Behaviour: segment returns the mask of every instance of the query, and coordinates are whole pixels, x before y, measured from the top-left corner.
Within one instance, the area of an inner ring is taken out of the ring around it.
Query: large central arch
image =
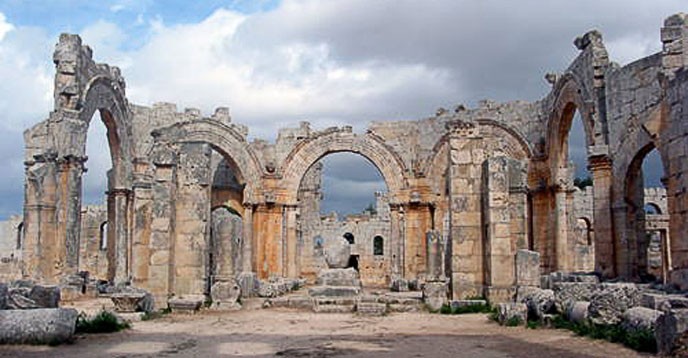
[[[408,186],[405,167],[399,155],[383,143],[381,139],[369,133],[361,135],[346,131],[338,131],[321,135],[303,142],[296,146],[287,157],[282,168],[283,177],[282,181],[284,190],[284,200],[287,205],[295,205],[297,201],[297,194],[301,181],[308,169],[326,155],[338,152],[349,152],[361,155],[372,162],[382,174],[389,191],[390,204],[403,200],[404,191]]]

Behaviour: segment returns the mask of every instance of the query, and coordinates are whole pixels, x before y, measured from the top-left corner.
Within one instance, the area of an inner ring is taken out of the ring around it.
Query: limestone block
[[[74,334],[76,321],[78,314],[75,309],[57,308],[41,308],[43,309],[23,310],[0,310],[0,344],[53,344],[67,342],[71,340]]]
[[[594,292],[590,300],[589,312],[591,321],[597,324],[617,324],[621,322],[625,311],[640,304],[641,298],[641,293],[635,284],[626,283],[620,284],[615,284],[605,283],[601,285],[601,289]]]
[[[546,314],[554,313],[555,307],[555,300],[554,291],[547,289],[535,289],[523,298],[522,303],[525,303],[528,308],[528,317],[539,320],[543,319]]]
[[[152,294],[146,290],[137,287],[126,285],[120,285],[115,288],[113,295],[121,301],[122,309],[126,309],[123,312],[153,312],[155,304]],[[136,305],[132,311],[127,306],[127,296],[129,296],[129,301],[136,301]],[[113,303],[117,304],[113,298]],[[139,299],[136,297],[142,297]]]
[[[409,291],[409,286],[408,281],[402,278],[396,278],[392,280],[390,284],[390,290],[394,292],[405,292]]]
[[[7,307],[7,301],[9,294],[8,286],[4,283],[0,283],[0,310],[8,308]]]
[[[655,329],[655,337],[657,345],[657,351],[660,356],[669,356],[675,349],[687,346],[688,340],[686,336],[686,332],[688,329],[688,309],[679,309],[664,313],[657,318]]]
[[[28,298],[34,301],[36,305],[42,308],[56,308],[59,306],[60,298],[60,288],[57,286],[49,286],[35,285],[31,290],[29,294]]]
[[[427,282],[423,288],[423,300],[426,305],[430,310],[435,311],[439,310],[448,301],[447,296],[448,284],[445,282]]]
[[[516,286],[540,286],[540,255],[538,252],[526,250],[518,250],[516,254]]]
[[[650,293],[646,292],[641,295],[641,306],[655,310],[666,311],[673,308],[688,308],[688,298],[681,295],[673,295]]]
[[[555,307],[558,312],[563,313],[567,312],[570,305],[578,301],[585,301],[589,302],[592,298],[593,294],[599,289],[599,285],[592,283],[562,282],[559,282],[552,285],[552,289],[555,296]]]
[[[628,331],[636,331],[642,329],[651,330],[655,329],[657,320],[663,313],[660,311],[651,309],[644,307],[633,307],[626,311],[623,315],[622,327]]]
[[[340,297],[345,297],[356,296],[361,292],[359,287],[333,286],[316,286],[309,289],[309,295],[312,296]]]
[[[351,246],[345,238],[341,237],[336,237],[325,240],[324,247],[324,251],[325,259],[327,263],[329,268],[346,268],[349,262],[349,259],[351,255]]]
[[[136,292],[120,292],[111,294],[110,298],[115,306],[115,311],[120,312],[136,312],[139,305],[146,297],[146,293]]]
[[[241,272],[237,277],[237,281],[240,287],[242,297],[254,297],[257,293],[260,286],[260,282],[257,277],[256,273],[252,272]]]
[[[558,282],[570,282],[593,283],[599,283],[599,279],[596,275],[582,274],[563,272],[551,272],[549,281],[550,285],[552,285]]]
[[[352,268],[346,268],[344,269],[339,268],[335,269],[327,269],[321,270],[318,274],[316,285],[343,286],[361,287],[361,285],[359,272]]]
[[[586,323],[589,317],[588,310],[590,302],[582,301],[576,301],[569,305],[566,315],[569,321],[576,323]]]
[[[504,325],[509,321],[515,319],[520,321],[521,325],[525,325],[527,321],[527,315],[528,309],[526,305],[522,303],[501,303],[497,306],[498,312],[498,321],[500,325]]]
[[[205,296],[199,295],[189,295],[185,296],[177,296],[173,297],[168,300],[168,306],[173,312],[186,313],[194,313],[200,309],[205,300]]]
[[[231,310],[240,309],[241,307],[239,300],[241,296],[241,289],[237,282],[232,280],[225,282],[216,282],[211,288],[212,308],[219,310]]]
[[[672,270],[670,274],[670,283],[677,287],[678,290],[683,291],[688,291],[688,269],[678,269],[676,270]]]
[[[36,302],[28,298],[29,292],[24,288],[15,288],[9,290],[8,297],[6,303],[8,309],[36,309],[41,307],[36,304]]]
[[[356,307],[356,310],[359,315],[368,316],[381,316],[385,315],[387,311],[387,307],[385,304],[372,302],[359,302]]]

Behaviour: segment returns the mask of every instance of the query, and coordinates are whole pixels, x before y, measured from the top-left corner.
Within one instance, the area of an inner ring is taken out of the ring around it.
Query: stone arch
[[[350,132],[339,131],[323,134],[299,143],[291,152],[286,159],[282,169],[283,177],[282,181],[284,190],[283,202],[294,206],[297,202],[297,194],[302,179],[310,167],[328,154],[339,152],[349,152],[361,155],[372,162],[382,174],[389,191],[390,203],[402,200],[405,190],[408,186],[405,167],[400,157],[379,138],[371,134],[358,135]]]
[[[165,128],[156,130],[152,133],[158,146],[164,143],[191,143],[195,142],[208,144],[225,158],[239,181],[246,185],[244,192],[244,201],[249,203],[257,200],[257,191],[260,187],[260,181],[262,177],[262,172],[260,162],[254,151],[250,149],[249,145],[244,136],[231,127],[219,121],[211,119],[201,119],[177,123]]]
[[[660,215],[663,213],[659,205],[653,202],[646,202],[644,206],[646,215],[649,214],[656,215]]]
[[[586,147],[590,148],[595,145],[606,144],[598,142],[604,141],[600,133],[603,124],[596,122],[595,110],[592,99],[586,88],[578,84],[579,82],[574,75],[569,73],[557,82],[552,92],[553,100],[547,124],[547,131],[545,139],[545,155],[550,161],[550,167],[554,173],[561,164],[561,161],[566,159],[567,155],[566,149],[568,145],[567,141],[575,111],[578,110],[582,119],[586,142]]]
[[[623,187],[621,192],[625,209],[625,219],[621,228],[621,233],[617,236],[615,245],[617,258],[620,266],[620,273],[631,278],[639,278],[647,273],[647,239],[645,234],[646,226],[646,219],[644,193],[644,184],[642,180],[642,165],[646,157],[652,150],[657,149],[655,143],[648,139],[639,147],[630,161],[622,169],[624,174],[622,183]],[[667,167],[662,155],[662,166],[665,171]],[[659,206],[654,204],[658,210]]]
[[[95,111],[99,111],[102,120],[107,130],[108,142],[114,171],[112,188],[127,188],[131,186],[132,170],[131,160],[133,157],[134,145],[131,131],[130,114],[126,98],[118,81],[104,75],[99,75],[92,78],[85,87],[80,102],[82,106],[79,119],[85,123],[85,130],[78,146],[85,155],[86,137],[86,132]]]

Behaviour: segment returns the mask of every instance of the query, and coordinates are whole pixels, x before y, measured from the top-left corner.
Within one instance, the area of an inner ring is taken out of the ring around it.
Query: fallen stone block
[[[122,292],[118,293],[115,293],[110,296],[111,301],[114,303],[116,312],[135,312],[137,311],[142,300],[146,299],[146,294],[139,292]]]
[[[590,299],[589,314],[590,320],[596,324],[611,325],[620,323],[622,321],[624,312],[633,307],[640,305],[641,297],[641,292],[634,283],[604,283],[599,290],[595,291]]]
[[[540,255],[538,252],[521,249],[516,252],[515,264],[516,268],[516,286],[534,286],[539,287],[541,283],[540,280]]]
[[[528,309],[526,305],[522,303],[500,303],[497,307],[498,317],[498,321],[500,325],[510,325],[514,324],[521,325],[525,325],[527,322],[527,315]]]
[[[359,315],[368,316],[382,316],[386,314],[387,310],[387,306],[381,303],[365,302],[359,302],[356,307],[356,310]]]
[[[257,294],[260,286],[260,282],[257,277],[256,273],[252,272],[241,272],[237,277],[237,281],[241,289],[242,297],[255,297]]]
[[[432,311],[436,311],[441,310],[442,306],[446,304],[448,300],[447,296],[448,284],[445,282],[428,282],[424,285],[423,292],[423,301],[428,308]]]
[[[168,306],[172,312],[187,313],[194,313],[199,310],[202,305],[205,301],[205,296],[199,295],[190,295],[188,296],[177,296],[173,297],[168,300]]]
[[[660,311],[644,307],[632,307],[623,313],[623,319],[621,324],[624,329],[628,331],[650,330],[654,331],[657,320],[663,313]]]
[[[316,286],[309,289],[309,295],[312,296],[342,297],[357,296],[360,292],[360,288],[356,287],[334,286]]]
[[[225,282],[221,281],[215,283],[211,288],[211,293],[212,303],[211,308],[217,310],[236,310],[241,308],[241,304],[238,302],[241,295],[241,288],[235,281],[229,281]]]
[[[46,308],[55,308],[59,307],[60,297],[61,297],[60,290],[59,286],[50,286],[34,285],[31,290],[28,298],[34,301],[39,307]]]
[[[392,279],[390,286],[390,290],[393,292],[405,292],[409,291],[409,286],[408,281],[402,278],[395,278],[397,279]]]
[[[27,297],[29,293],[25,293],[21,290],[15,289],[11,289],[9,293],[6,305],[8,309],[18,310],[27,309],[36,309],[41,307],[32,300]]]
[[[7,302],[9,294],[9,290],[7,284],[3,283],[0,283],[0,310],[2,309],[6,309],[7,307]]]
[[[599,285],[594,283],[563,282],[559,282],[551,285],[554,294],[556,311],[560,313],[566,313],[568,310],[570,305],[578,301],[590,301],[594,293],[599,289]]]
[[[325,269],[320,271],[316,280],[316,285],[331,286],[342,286],[361,287],[359,272],[352,268],[346,268],[344,269]]]
[[[547,289],[535,289],[522,299],[521,303],[525,303],[528,308],[528,317],[537,320],[542,320],[545,314],[549,314],[555,311],[555,300],[554,291]]]
[[[686,334],[688,330],[688,309],[677,309],[665,313],[659,316],[656,321],[655,332],[655,337],[657,345],[657,353],[661,356],[671,355],[676,350],[685,349],[688,343],[688,338]]]
[[[588,309],[591,302],[583,301],[577,301],[570,305],[566,313],[566,316],[569,321],[576,323],[584,323],[588,321],[589,316]]]
[[[670,274],[670,283],[676,287],[680,291],[688,291],[688,269],[678,269],[676,270],[672,270]]]
[[[41,309],[23,310],[0,310],[0,344],[57,344],[70,341],[73,337],[78,314],[75,309],[67,308],[39,308]]]
[[[483,306],[487,305],[487,301],[485,300],[454,300],[449,303],[449,304],[452,309],[458,309],[463,307],[474,306]]]
[[[656,310],[665,311],[671,309],[688,308],[688,298],[680,295],[671,295],[648,293],[643,293],[641,299],[641,305],[644,307]]]
[[[351,254],[351,245],[344,237],[336,237],[334,238],[326,238],[324,245],[324,256],[329,268],[347,268]]]

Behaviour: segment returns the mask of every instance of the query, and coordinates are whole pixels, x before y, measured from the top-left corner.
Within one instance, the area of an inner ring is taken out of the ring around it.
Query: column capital
[[[588,157],[588,169],[593,172],[600,170],[611,170],[612,166],[612,160],[608,155],[604,154],[599,154],[597,155],[592,155]]]

